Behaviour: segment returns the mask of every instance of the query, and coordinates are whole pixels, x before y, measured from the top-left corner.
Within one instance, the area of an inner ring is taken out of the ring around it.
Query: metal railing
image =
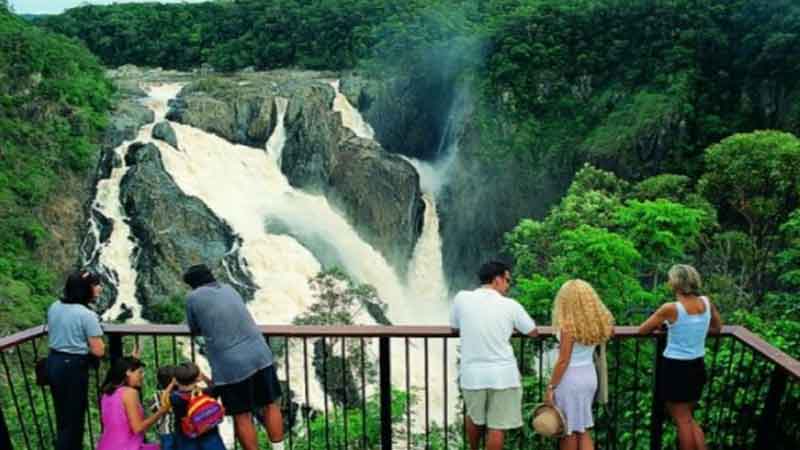
[[[284,394],[282,402],[286,432],[285,441],[289,449],[433,449],[468,448],[463,428],[463,407],[456,383],[457,336],[447,327],[384,326],[263,326],[263,333],[273,349]],[[800,449],[800,363],[740,326],[725,326],[720,334],[709,337],[706,361],[708,380],[696,416],[704,428],[709,449]],[[616,335],[608,345],[610,403],[594,408],[595,424],[593,435],[598,449],[675,449],[675,432],[662,406],[654,399],[656,354],[664,347],[664,336],[640,336],[634,327],[616,327]],[[46,330],[40,326],[0,339],[0,448],[49,449],[55,436],[53,408],[48,389],[34,385],[33,362],[47,351]],[[203,345],[181,325],[105,325],[110,358],[117,358],[138,343],[149,374],[142,398],[146,399],[153,390],[155,368],[187,359],[202,360]],[[523,378],[523,413],[528,413],[541,399],[554,357],[555,340],[549,327],[542,327],[538,339],[516,336],[512,341]],[[90,405],[86,420],[85,448],[94,448],[100,430],[99,387],[108,364],[108,358],[90,374]],[[528,423],[506,436],[506,449],[556,448],[555,442],[533,434]]]

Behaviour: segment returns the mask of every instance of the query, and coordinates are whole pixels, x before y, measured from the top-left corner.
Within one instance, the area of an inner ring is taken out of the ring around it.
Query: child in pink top
[[[144,416],[144,410],[140,400],[139,390],[141,389],[144,373],[143,369],[144,364],[134,357],[122,357],[114,362],[108,372],[102,389],[101,410],[103,430],[97,445],[97,450],[159,450],[159,444],[148,444],[144,442],[144,432],[170,411],[168,404],[164,404],[157,412],[146,418]],[[167,392],[172,389],[174,383],[168,387]]]

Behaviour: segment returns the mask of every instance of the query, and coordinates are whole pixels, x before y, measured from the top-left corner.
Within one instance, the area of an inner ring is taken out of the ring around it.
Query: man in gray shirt
[[[256,450],[258,446],[256,431],[252,419],[253,412],[263,408],[265,426],[274,449],[283,450],[283,421],[280,408],[281,390],[273,363],[273,355],[240,295],[229,285],[217,282],[208,267],[201,264],[189,268],[182,279],[193,289],[187,296],[186,313],[188,325],[193,334],[199,334],[204,337],[215,390],[219,393],[227,414],[233,416],[236,435],[244,450]]]

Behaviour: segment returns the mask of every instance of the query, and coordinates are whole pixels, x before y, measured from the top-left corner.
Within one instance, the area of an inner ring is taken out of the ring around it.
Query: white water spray
[[[286,139],[286,132],[284,124],[285,116],[288,104],[288,99],[277,97],[275,99],[275,105],[277,113],[277,121],[275,129],[266,144],[267,152],[273,159],[276,163],[278,167],[281,167],[281,162],[282,152]]]
[[[359,137],[372,140],[374,139],[374,131],[370,125],[365,121],[357,109],[352,106],[345,95],[340,92],[340,80],[330,81],[330,85],[334,88],[336,94],[333,106],[333,110],[341,114],[343,125],[351,130]]]
[[[133,256],[135,245],[126,216],[120,201],[120,183],[129,168],[125,162],[128,147],[134,142],[152,142],[151,132],[154,125],[166,116],[166,100],[175,96],[180,88],[179,85],[172,84],[154,88],[147,88],[148,96],[143,102],[154,112],[155,121],[143,127],[133,141],[125,141],[112,151],[123,162],[119,167],[113,168],[109,177],[98,182],[96,196],[91,207],[112,221],[112,233],[104,244],[99,242],[99,228],[93,217],[90,220],[90,232],[95,235],[96,246],[90,254],[89,261],[99,252],[99,263],[103,269],[115,281],[117,295],[113,305],[104,314],[103,320],[108,321],[116,319],[122,312],[123,305],[131,309],[132,315],[129,323],[142,323],[141,306],[135,298],[137,273],[134,268]]]
[[[287,224],[293,235],[318,237],[337,250],[344,269],[357,281],[373,285],[388,306],[387,315],[394,324],[446,324],[449,307],[441,260],[441,249],[434,197],[429,187],[425,187],[426,214],[424,227],[414,252],[407,283],[402,283],[380,253],[363,241],[347,220],[332,208],[324,197],[312,195],[293,189],[278,167],[286,137],[284,118],[288,101],[276,98],[277,124],[264,150],[232,144],[216,136],[182,124],[171,123],[181,147],[178,153],[166,143],[151,138],[152,124],[141,128],[136,141],[151,142],[159,148],[166,169],[184,193],[197,197],[237,233],[241,241],[238,253],[247,266],[258,289],[248,307],[258,323],[288,323],[308,309],[317,299],[308,282],[322,268],[312,253],[292,237],[267,233],[264,220],[272,216]],[[102,264],[120,275],[119,296],[107,317],[116,317],[123,302],[134,309],[134,322],[141,321],[140,307],[134,299],[136,275],[131,257],[134,246],[119,201],[119,183],[128,168],[124,166],[112,172],[112,176],[98,187],[97,209],[114,221],[114,233],[100,251]],[[446,361],[440,340],[429,341],[429,376],[426,381],[421,362],[424,358],[422,341],[412,340],[409,352],[412,359],[410,374],[411,389],[418,394],[413,410],[416,418],[415,432],[424,424],[423,386],[430,385],[430,421],[441,423],[445,407],[453,420],[456,416],[455,349],[453,344]],[[317,408],[322,407],[323,393],[314,376],[310,378],[308,400],[301,369],[304,365],[302,348],[295,342],[290,350],[291,388],[296,394],[296,400]],[[362,138],[372,139],[375,133],[339,91],[336,83],[337,98],[333,106],[341,115],[344,124]],[[149,88],[148,106],[156,113],[156,123],[165,117],[167,99],[176,96],[180,85],[161,85]],[[396,388],[405,387],[405,355],[394,344],[392,381]],[[375,323],[363,311],[356,319],[365,324]],[[131,141],[114,150],[123,159]],[[448,405],[444,403],[442,388],[446,385],[450,394]],[[222,431],[230,442],[230,430],[227,424]],[[376,353],[370,344],[366,350],[373,359]],[[197,358],[202,367],[206,361]]]

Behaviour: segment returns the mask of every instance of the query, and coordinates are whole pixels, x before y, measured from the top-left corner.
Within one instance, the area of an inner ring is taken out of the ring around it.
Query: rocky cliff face
[[[441,156],[446,146],[449,115],[457,96],[456,86],[444,80],[427,80],[411,76],[386,80],[375,80],[362,78],[356,75],[351,74],[342,78],[341,87],[342,91],[359,110],[375,131],[376,138],[387,151],[426,160],[431,160]]]
[[[342,125],[341,117],[331,109],[336,91],[327,83],[334,76],[313,72],[277,72],[264,74],[243,74],[237,79],[205,79],[189,85],[172,105],[168,118],[217,134],[233,142],[259,147],[263,147],[274,129],[277,120],[275,102],[276,96],[289,99],[285,117],[286,141],[282,154],[282,170],[293,186],[325,195],[332,204],[345,215],[363,238],[382,253],[400,275],[405,273],[421,228],[424,209],[417,174],[410,164],[386,152],[376,142],[356,137],[354,133]]]
[[[152,144],[133,143],[128,151],[126,162],[130,167],[121,184],[121,201],[130,220],[131,230],[139,245],[136,256],[137,284],[137,299],[143,306],[143,318],[152,319],[147,307],[186,292],[186,288],[180,276],[189,264],[207,263],[220,279],[231,284],[247,299],[251,298],[256,288],[250,281],[250,275],[237,254],[238,239],[228,225],[220,219],[199,199],[183,194],[165,169],[158,148]]]
[[[437,199],[444,266],[451,291],[477,285],[477,270],[482,263],[492,259],[502,258],[503,236],[523,218],[542,216],[560,192],[559,180],[531,175],[531,163],[517,158],[489,158],[481,150],[479,127],[475,122],[469,97],[463,92],[464,86],[419,82],[412,79],[371,80],[350,76],[342,79],[342,92],[361,108],[364,115],[375,129],[376,137],[384,147],[394,152],[431,162],[452,158],[449,168],[440,174],[443,184]],[[450,156],[446,152],[458,152]]]

